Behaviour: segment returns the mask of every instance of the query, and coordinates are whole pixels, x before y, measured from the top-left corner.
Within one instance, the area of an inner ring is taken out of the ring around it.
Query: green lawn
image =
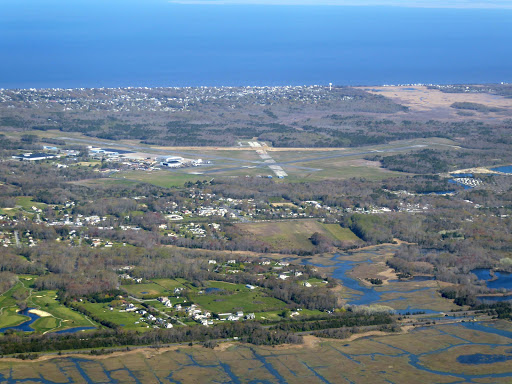
[[[42,332],[53,330],[68,328],[72,328],[70,327],[63,327],[61,326],[62,322],[59,320],[53,317],[42,317],[35,321],[31,326],[33,328],[37,331]],[[84,326],[91,326],[90,322],[89,324]]]
[[[163,295],[169,292],[165,287],[156,283],[147,283],[143,284],[131,284],[123,285],[120,287],[133,296],[142,297],[159,295]]]
[[[199,305],[203,308],[215,313],[222,313],[238,311],[240,310],[246,312],[262,312],[282,309],[286,309],[286,304],[278,299],[264,296],[261,292],[255,291],[247,291],[228,295],[198,294],[190,295],[190,300]]]
[[[0,316],[0,328],[16,326],[30,319],[29,317],[17,314],[19,308],[16,306],[14,307],[4,308]]]
[[[316,278],[311,278],[307,280],[313,287],[316,286],[325,286],[324,280]]]
[[[182,283],[176,280],[172,279],[154,279],[153,282],[166,289],[167,290],[172,291],[176,288],[179,287],[183,287]]]
[[[250,290],[244,286],[246,285],[242,284],[237,284],[225,282],[217,281],[209,281],[204,284],[206,288],[217,288],[222,289],[226,291],[234,291],[241,290],[248,291]]]
[[[182,186],[188,181],[194,182],[200,180],[208,179],[208,176],[202,175],[191,175],[187,173],[183,173],[178,171],[160,170],[162,171],[154,171],[150,172],[144,171],[132,171],[120,172],[111,177],[116,180],[137,181],[151,184],[167,188],[171,187]],[[196,171],[200,172],[199,168],[190,169],[191,172]]]
[[[336,239],[340,241],[359,241],[360,239],[348,228],[344,228],[342,227],[338,224],[323,224],[323,227]]]
[[[122,326],[126,329],[146,329],[147,324],[143,323],[135,324],[136,321],[139,321],[141,315],[133,312],[119,312],[122,307],[116,308],[112,311],[109,310],[109,303],[82,303],[80,304],[93,314],[99,318],[109,321]],[[138,308],[142,308],[139,304]]]
[[[16,200],[16,205],[22,206],[21,207],[21,208],[27,211],[31,211],[32,213],[32,206],[34,206],[40,209],[44,209],[47,205],[43,203],[34,202],[30,196],[23,196],[21,197],[17,197]]]

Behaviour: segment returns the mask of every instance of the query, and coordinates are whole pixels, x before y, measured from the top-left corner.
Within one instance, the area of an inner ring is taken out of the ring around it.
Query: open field
[[[120,172],[110,177],[117,182],[143,182],[167,188],[179,186],[183,186],[184,183],[189,182],[194,182],[198,180],[203,180],[211,178],[205,175],[192,175],[185,173],[166,170],[162,170],[158,171],[149,172],[145,171],[128,171]]]
[[[251,291],[247,289],[243,292],[238,292],[230,294],[190,294],[189,299],[203,308],[214,313],[224,313],[240,311],[247,312],[262,312],[282,309],[286,309],[286,304],[278,299],[264,296],[259,290]]]
[[[359,239],[348,229],[342,228],[336,224],[331,226],[323,224],[315,220],[289,220],[285,222],[273,222],[242,224],[236,224],[242,229],[249,232],[253,235],[277,249],[297,249],[312,250],[314,247],[309,239],[313,234],[317,232],[333,240],[348,241],[356,241]]]
[[[146,283],[144,284],[131,284],[121,285],[121,288],[128,292],[130,294],[139,297],[149,296],[162,295],[168,290],[161,285],[154,283]]]
[[[127,284],[121,285],[121,288],[128,292],[131,295],[138,297],[153,296],[161,295],[167,296],[173,294],[174,288],[180,287],[184,287],[183,282],[178,281],[174,279],[155,279],[148,283],[136,284]]]
[[[434,89],[429,89],[425,86],[414,85],[412,86],[360,87],[366,91],[388,97],[400,104],[409,107],[408,115],[412,115],[418,118],[434,117],[437,119],[474,119],[489,120],[509,118],[512,116],[512,99],[486,93],[447,93]],[[449,107],[454,103],[465,103],[463,102],[475,103],[494,108],[502,109],[498,112],[485,112],[471,111],[471,115],[465,116],[457,113],[459,110]],[[405,115],[404,111],[400,113]]]
[[[126,329],[130,329],[141,330],[146,329],[147,325],[146,323],[134,324],[140,319],[141,315],[133,312],[127,312],[118,308],[114,308],[111,312],[109,303],[91,303],[87,302],[81,304],[84,308],[103,321],[105,320],[121,326]]]
[[[243,284],[238,284],[220,281],[208,281],[203,284],[208,287],[221,289],[227,291],[246,291],[249,289]]]
[[[44,209],[46,206],[46,204],[37,202],[34,202],[31,197],[27,196],[22,196],[24,197],[18,197],[16,200],[16,205],[18,205],[23,209],[27,211],[33,211],[32,207],[35,207],[40,209]]]
[[[348,228],[344,228],[342,227],[338,224],[323,224],[323,227],[336,239],[340,241],[359,241],[360,239]]]
[[[40,382],[42,378],[49,384],[67,382],[71,379],[76,383],[120,382],[142,382],[147,384],[170,381],[175,382],[209,383],[214,376],[218,382],[248,383],[255,379],[269,383],[324,383],[333,384],[342,382],[365,383],[437,383],[472,382],[487,383],[510,382],[512,371],[506,360],[511,358],[512,334],[508,325],[508,336],[492,333],[496,328],[474,324],[456,324],[415,329],[405,334],[378,335],[370,333],[364,338],[358,338],[352,341],[327,339],[306,336],[304,345],[284,345],[273,348],[230,343],[224,343],[213,350],[200,347],[176,346],[158,349],[150,348],[115,353],[98,357],[88,357],[84,355],[54,356],[31,362],[9,359],[0,360],[0,380],[23,380]],[[501,361],[492,361],[501,356]],[[466,361],[478,361],[473,364]]]

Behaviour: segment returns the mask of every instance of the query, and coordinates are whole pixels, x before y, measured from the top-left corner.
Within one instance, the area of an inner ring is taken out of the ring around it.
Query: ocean
[[[0,88],[52,88],[154,86],[230,86],[332,84],[339,85],[369,85],[423,83],[483,83],[512,82],[512,10],[434,9],[386,7],[225,5],[182,5],[159,0],[2,0],[0,8]]]

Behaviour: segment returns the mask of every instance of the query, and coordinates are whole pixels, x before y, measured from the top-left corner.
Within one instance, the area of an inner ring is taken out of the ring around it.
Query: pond
[[[457,357],[457,361],[462,364],[478,365],[479,364],[490,364],[512,360],[512,355],[487,354],[477,353],[476,354],[466,355],[462,355]]]
[[[22,323],[18,325],[9,327],[1,328],[0,331],[2,333],[6,332],[8,330],[18,331],[31,332],[35,330],[30,326],[30,325],[40,318],[41,317],[37,315],[29,312],[31,310],[36,308],[27,308],[17,313],[24,316],[29,317],[29,319]]]
[[[482,268],[478,268],[480,269],[475,269],[470,272],[475,274],[479,280],[485,280],[487,288],[497,289],[501,289],[503,288],[508,290],[512,290],[512,274],[506,272],[494,271],[494,277],[491,273],[491,269]]]
[[[450,176],[457,178],[473,178],[473,174],[469,173],[456,173],[458,174],[453,174]]]
[[[512,165],[507,165],[509,166],[503,166],[490,169],[493,171],[505,173],[512,173]]]
[[[206,288],[205,291],[207,294],[219,292],[224,291],[220,288],[214,287],[208,287],[210,288]]]

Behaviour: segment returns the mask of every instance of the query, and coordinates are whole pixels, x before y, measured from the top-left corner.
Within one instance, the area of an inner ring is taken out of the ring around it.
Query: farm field
[[[310,237],[317,232],[333,240],[348,241],[357,241],[358,239],[349,229],[343,228],[336,224],[332,225],[326,225],[314,220],[289,220],[285,222],[275,222],[236,224],[242,229],[249,232],[253,235],[277,249],[299,249],[312,250],[313,246]]]
[[[13,359],[0,359],[0,380],[12,382],[19,380],[43,382],[48,384],[68,382],[72,379],[74,383],[125,382],[157,383],[166,381],[179,382],[209,383],[214,376],[218,382],[250,383],[253,378],[269,383],[324,383],[333,384],[343,382],[363,383],[367,382],[404,384],[413,382],[424,383],[452,383],[456,382],[501,383],[509,382],[512,377],[511,365],[506,361],[511,359],[512,330],[508,324],[506,331],[498,329],[504,324],[457,324],[417,328],[405,334],[389,334],[369,333],[367,337],[350,340],[321,339],[307,335],[303,345],[284,345],[276,348],[235,343],[225,343],[212,350],[198,346],[191,347],[182,345],[158,349],[136,349],[129,352],[119,352],[95,358],[84,355],[70,355],[29,362]]]

